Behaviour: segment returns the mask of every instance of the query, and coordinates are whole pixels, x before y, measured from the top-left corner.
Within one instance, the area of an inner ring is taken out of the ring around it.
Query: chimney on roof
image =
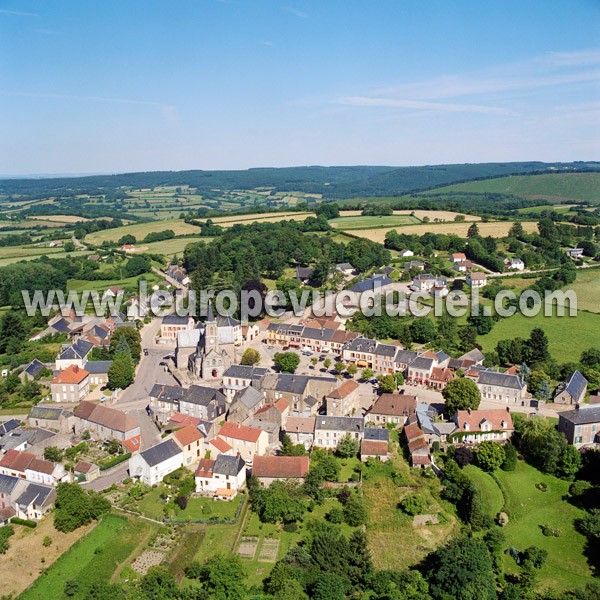
[[[76,365],[74,365],[73,370],[76,373],[80,372],[79,371],[79,367]]]
[[[470,415],[471,413],[471,409],[469,409],[471,408],[467,409],[468,414]]]

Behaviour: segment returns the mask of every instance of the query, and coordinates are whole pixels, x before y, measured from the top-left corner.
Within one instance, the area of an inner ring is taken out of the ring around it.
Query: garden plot
[[[280,544],[280,539],[264,538],[261,549],[259,553],[258,560],[260,562],[276,562]]]
[[[161,564],[165,557],[165,553],[157,551],[145,550],[139,557],[135,559],[131,565],[134,571],[143,576],[147,574],[148,570],[153,567],[158,566]]]
[[[238,554],[243,558],[247,558],[253,560],[255,556],[258,547],[259,539],[258,537],[248,537],[244,536],[246,537],[242,537],[240,544],[238,548]]]

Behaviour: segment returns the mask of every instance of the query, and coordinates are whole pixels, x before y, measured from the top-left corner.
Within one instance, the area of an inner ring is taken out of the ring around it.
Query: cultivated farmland
[[[413,225],[409,225],[399,228],[362,229],[353,231],[354,235],[366,238],[376,242],[383,243],[385,239],[385,235],[389,230],[396,229],[401,233],[406,234],[414,234],[421,235],[428,232],[446,234],[454,234],[465,238],[471,224],[467,222],[465,223],[447,222],[449,223],[432,223]],[[512,222],[489,222],[478,224],[479,229],[481,236],[506,237],[512,225]],[[523,222],[522,224],[526,232],[532,232],[537,230],[537,222]]]

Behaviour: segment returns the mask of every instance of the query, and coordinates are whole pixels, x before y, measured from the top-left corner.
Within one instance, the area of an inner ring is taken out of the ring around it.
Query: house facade
[[[129,471],[130,475],[133,479],[137,479],[150,486],[160,483],[166,475],[171,473],[183,465],[183,452],[174,440],[168,439],[129,458]]]
[[[566,436],[568,443],[578,448],[595,445],[600,442],[600,404],[583,404],[578,406],[573,410],[559,413],[559,420],[558,429]]]
[[[325,448],[336,448],[340,440],[348,434],[359,442],[362,440],[364,432],[364,419],[361,417],[335,417],[320,415],[316,419],[315,424],[314,445]]]
[[[454,421],[457,429],[453,436],[454,443],[468,445],[476,445],[486,440],[501,442],[509,440],[513,432],[513,425],[510,412],[508,408],[504,409],[472,410],[458,410],[454,417]]]
[[[256,477],[265,487],[269,487],[274,481],[279,481],[292,480],[302,483],[309,471],[309,456],[256,456],[252,468],[252,475]]]
[[[51,381],[50,387],[52,399],[56,402],[71,402],[76,403],[82,401],[89,395],[90,387],[90,381],[88,371],[76,365],[71,365],[64,369],[60,369]]]

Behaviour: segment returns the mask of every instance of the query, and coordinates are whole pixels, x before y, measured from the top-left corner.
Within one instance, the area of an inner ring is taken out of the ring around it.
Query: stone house
[[[572,404],[570,405],[581,404],[584,402],[588,384],[587,379],[576,369],[569,379],[558,386],[555,392],[553,400],[554,403],[563,404]]]
[[[511,415],[508,407],[504,409],[470,410],[461,410],[457,411],[453,419],[456,425],[457,429],[453,436],[453,442],[457,444],[475,445],[487,440],[502,442],[509,440],[513,432],[513,425]]]
[[[326,395],[325,400],[326,414],[330,416],[352,416],[360,407],[360,400],[359,393],[360,387],[358,383],[352,379],[348,379]]]
[[[55,402],[71,402],[76,403],[85,399],[89,394],[90,390],[89,386],[90,382],[88,371],[76,365],[71,365],[65,369],[60,369],[53,378],[50,384],[51,396]]]
[[[133,479],[137,479],[150,486],[160,483],[165,476],[183,466],[183,453],[177,443],[172,439],[167,439],[162,442],[137,454],[133,455],[129,460],[129,471],[130,475]]]
[[[220,499],[230,500],[234,498],[238,491],[244,488],[246,484],[246,464],[240,456],[229,456],[221,453],[215,460],[207,459],[201,459],[195,472],[196,492],[205,495],[214,496]]]
[[[230,422],[224,423],[219,432],[219,437],[223,439],[233,450],[233,454],[238,454],[245,460],[247,464],[251,464],[255,456],[265,454],[268,444],[268,433],[260,429]]]
[[[265,487],[269,487],[274,481],[281,481],[292,480],[302,483],[309,472],[309,456],[257,456],[254,461],[252,468],[252,475],[256,477]]]
[[[578,448],[585,446],[590,446],[600,442],[600,404],[580,404],[573,410],[559,413],[559,420],[558,429],[566,436],[568,443]]]
[[[336,417],[320,415],[316,419],[315,426],[314,441],[314,445],[321,447],[333,449],[337,447],[338,442],[348,434],[359,442],[362,440],[364,432],[364,419],[361,417]]]

